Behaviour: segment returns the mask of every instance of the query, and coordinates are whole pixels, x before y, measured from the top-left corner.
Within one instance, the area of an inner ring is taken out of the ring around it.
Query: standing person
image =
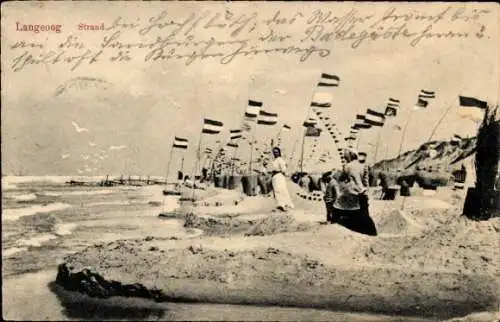
[[[294,206],[289,194],[285,177],[286,171],[286,164],[284,160],[281,155],[281,151],[279,147],[274,147],[272,151],[275,158],[271,165],[272,181],[272,185],[273,189],[274,197],[277,203],[277,209],[281,211],[285,211],[289,208],[293,209]]]
[[[369,169],[367,164],[366,163],[366,158],[367,154],[364,152],[359,152],[358,155],[358,162],[360,166],[360,173],[362,187],[366,189],[359,195],[361,211],[365,214],[369,216],[369,202],[368,198],[369,176]]]
[[[335,223],[339,221],[335,216],[334,208],[333,205],[337,195],[335,187],[335,183],[333,181],[333,172],[329,171],[322,176],[322,182],[325,184],[324,199],[326,209],[326,213],[327,223]]]
[[[368,188],[363,185],[362,180],[363,166],[357,160],[357,153],[351,149],[347,149],[344,153],[344,158],[346,162],[337,180],[333,180],[336,186],[337,197],[333,205],[334,211],[334,217],[338,218],[339,222],[347,228],[361,233],[374,236],[377,235],[375,224],[369,216],[367,209],[363,208],[363,194],[366,194]]]

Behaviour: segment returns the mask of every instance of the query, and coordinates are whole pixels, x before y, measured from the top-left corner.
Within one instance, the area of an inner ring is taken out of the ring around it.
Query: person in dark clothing
[[[366,160],[367,154],[364,152],[359,152],[358,155],[358,162],[362,165],[361,182],[363,186],[367,189],[369,186],[369,169],[367,163],[366,165]],[[370,216],[369,215],[369,206],[368,195],[367,193],[363,193],[359,195],[359,200],[362,214]]]
[[[325,202],[326,212],[327,223],[335,223],[339,220],[333,215],[335,214],[333,205],[336,198],[335,183],[334,185],[333,180],[332,172],[328,172],[323,175],[322,180],[325,185],[324,202]]]

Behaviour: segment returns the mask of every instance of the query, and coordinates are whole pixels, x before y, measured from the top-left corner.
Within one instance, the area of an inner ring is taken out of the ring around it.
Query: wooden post
[[[301,173],[305,172],[303,170],[304,149],[305,141],[305,140],[307,129],[304,132],[302,140],[301,150],[300,167]]]
[[[195,164],[192,179],[193,184],[192,189],[192,198],[194,203],[195,198],[195,194],[196,188],[195,190],[195,185],[196,179],[195,181],[196,174],[198,170],[198,167],[200,159],[202,142],[203,134],[203,130],[201,130],[198,146]]]
[[[165,180],[165,190],[167,190],[168,186],[168,177],[170,172],[170,168],[172,159],[173,151],[174,151],[173,142],[172,143],[169,158],[167,165]]]
[[[252,167],[253,153],[255,141],[255,135],[258,124],[258,121],[256,120],[252,134],[252,136],[250,144],[250,153],[249,166],[248,171],[250,176],[252,172]]]

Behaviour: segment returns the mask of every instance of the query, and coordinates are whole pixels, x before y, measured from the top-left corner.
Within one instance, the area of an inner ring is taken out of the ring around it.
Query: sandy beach
[[[496,315],[500,302],[500,274],[498,270],[500,220],[496,218],[483,222],[470,221],[459,215],[465,192],[455,192],[448,188],[439,188],[435,196],[427,196],[416,190],[414,196],[407,198],[401,211],[402,197],[392,201],[372,200],[370,208],[379,233],[376,237],[361,235],[338,225],[323,225],[324,211],[322,202],[300,199],[301,188],[289,183],[297,207],[286,214],[272,212],[273,199],[264,197],[242,197],[234,191],[221,191],[199,202],[208,206],[182,207],[173,213],[179,218],[185,217],[185,226],[202,230],[206,233],[194,238],[186,239],[166,234],[150,234],[147,238],[119,240],[90,246],[65,258],[63,262],[74,273],[88,270],[109,281],[116,281],[123,284],[140,284],[149,290],[161,290],[161,301],[231,304],[270,305],[401,316],[430,319],[449,319],[481,312],[472,318],[487,321]],[[221,206],[209,206],[216,199],[221,202]],[[239,205],[230,204],[235,198],[240,201]],[[243,209],[252,209],[247,214]]]

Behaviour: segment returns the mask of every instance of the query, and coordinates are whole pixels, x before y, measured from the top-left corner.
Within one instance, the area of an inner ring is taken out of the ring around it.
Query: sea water
[[[163,198],[161,186],[131,187],[87,187],[66,185],[67,177],[3,177],[2,182],[2,236],[3,318],[11,320],[208,320],[276,320],[383,321],[412,321],[408,319],[375,315],[334,312],[326,310],[211,304],[168,303],[158,304],[136,299],[97,301],[80,294],[71,294],[79,304],[69,307],[61,301],[56,291],[54,282],[58,265],[66,255],[93,244],[128,238],[143,238],[147,236],[167,235],[189,237],[194,232],[184,230],[182,223],[174,219],[167,220],[157,218],[160,212],[174,210],[178,204],[175,196]]]

